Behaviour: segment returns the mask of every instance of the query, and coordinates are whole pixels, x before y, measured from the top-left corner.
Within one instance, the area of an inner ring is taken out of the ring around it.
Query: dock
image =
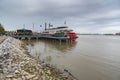
[[[26,40],[39,39],[50,39],[62,41],[66,41],[70,39],[69,37],[59,37],[49,36],[45,35],[47,36],[39,34],[37,35],[17,35],[13,34],[15,35],[8,35],[17,39],[23,40],[22,39]]]

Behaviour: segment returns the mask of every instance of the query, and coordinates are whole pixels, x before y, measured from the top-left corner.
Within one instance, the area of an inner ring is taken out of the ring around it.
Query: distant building
[[[8,36],[15,34],[17,34],[17,31],[5,31],[5,35],[10,35]]]
[[[120,31],[119,33],[116,33],[116,35],[120,35]]]
[[[31,35],[32,34],[32,30],[24,29],[18,29],[17,32],[18,35]]]

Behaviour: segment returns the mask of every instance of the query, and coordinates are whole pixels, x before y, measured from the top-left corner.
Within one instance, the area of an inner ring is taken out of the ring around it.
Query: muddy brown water
[[[120,36],[108,36],[98,35],[100,36],[92,35],[80,35],[76,42],[70,43],[66,43],[64,42],[60,44],[59,42],[48,40],[40,40],[28,41],[28,45],[27,46],[28,50],[32,56],[39,60],[42,60],[62,70],[66,69],[70,72],[77,78],[80,80],[120,80]]]

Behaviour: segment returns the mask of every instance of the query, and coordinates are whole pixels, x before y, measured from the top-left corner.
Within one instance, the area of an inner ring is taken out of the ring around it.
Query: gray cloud
[[[1,0],[0,3],[0,22],[4,25],[7,30],[21,28],[23,24],[26,24],[26,26],[30,26],[31,27],[26,27],[31,29],[32,22],[36,24],[36,30],[39,26],[39,25],[46,21],[46,22],[50,22],[56,25],[56,26],[61,25],[63,25],[63,23],[66,19],[67,20],[67,24],[77,32],[99,32],[101,33],[106,32],[117,32],[120,28],[117,27],[120,26],[119,21],[120,23],[120,1],[118,0],[58,0],[60,1],[54,0]],[[114,27],[117,29],[112,31],[111,29],[114,29]],[[111,28],[112,26],[113,28]],[[111,24],[112,23],[114,24]]]

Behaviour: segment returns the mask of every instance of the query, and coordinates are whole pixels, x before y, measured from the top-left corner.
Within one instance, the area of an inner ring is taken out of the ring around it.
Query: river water
[[[42,40],[30,41],[27,46],[28,50],[32,56],[40,60],[42,60],[62,70],[65,69],[66,69],[70,72],[79,80],[120,80],[120,36],[114,36],[92,35],[80,35],[76,42],[70,43],[66,43],[64,42],[60,44],[59,42],[46,40]]]

